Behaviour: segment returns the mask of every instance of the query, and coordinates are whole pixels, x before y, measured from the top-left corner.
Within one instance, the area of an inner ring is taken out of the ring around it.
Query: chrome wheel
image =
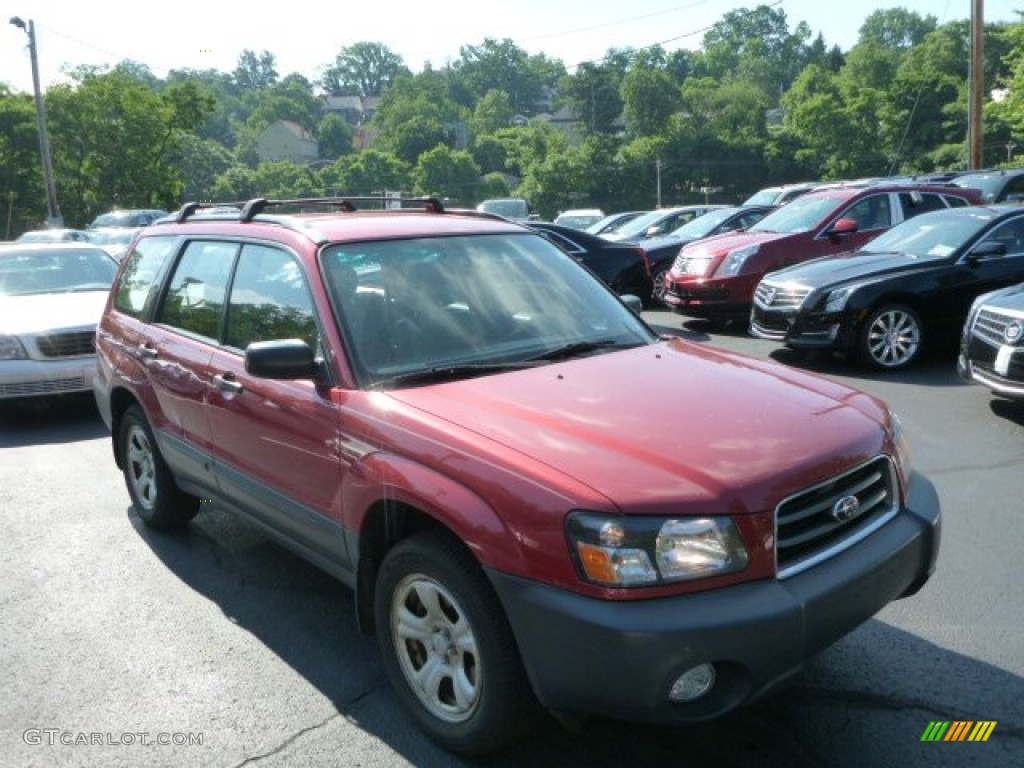
[[[920,321],[913,311],[905,307],[887,307],[872,314],[867,323],[864,334],[864,350],[869,362],[881,368],[893,369],[905,366],[915,359],[920,350],[922,338]]]
[[[158,489],[155,458],[151,444],[147,435],[140,425],[134,423],[129,429],[126,442],[127,452],[126,456],[128,480],[134,493],[135,498],[145,511],[151,511],[155,508],[158,498]]]
[[[663,304],[667,286],[666,287],[667,277],[669,270],[661,270],[653,276],[653,284],[652,297],[656,303]]]
[[[480,669],[476,637],[465,612],[449,591],[436,581],[422,574],[411,574],[400,580],[393,593],[390,616],[392,638],[401,670],[409,686],[430,714],[442,720],[453,723],[463,722],[473,716],[480,699]]]

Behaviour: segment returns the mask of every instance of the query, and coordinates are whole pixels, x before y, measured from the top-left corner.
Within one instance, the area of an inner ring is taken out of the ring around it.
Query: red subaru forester
[[[403,704],[428,735],[453,751],[478,754],[510,743],[543,707],[561,716],[597,714],[639,721],[685,724],[724,714],[764,693],[893,600],[914,594],[932,575],[939,547],[940,509],[932,484],[913,471],[900,423],[882,402],[851,388],[777,365],[655,334],[618,296],[551,242],[523,226],[486,214],[448,210],[431,198],[400,210],[357,210],[362,200],[253,201],[236,210],[206,210],[194,204],[144,230],[124,260],[99,326],[96,397],[137,515],[155,529],[186,525],[205,498],[251,522],[353,589],[360,626],[378,637],[384,666]]]

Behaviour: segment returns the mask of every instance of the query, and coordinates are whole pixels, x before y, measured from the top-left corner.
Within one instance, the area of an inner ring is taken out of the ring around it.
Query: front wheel
[[[670,269],[663,269],[656,272],[653,276],[653,281],[652,300],[654,305],[658,307],[662,307],[666,306],[664,299],[667,289],[666,282]]]
[[[917,359],[921,350],[923,337],[921,321],[916,312],[908,306],[893,304],[874,309],[861,327],[859,346],[860,355],[863,361],[872,367],[884,370],[895,370],[904,368]]]
[[[198,510],[199,501],[196,497],[186,494],[179,489],[157,446],[153,433],[141,408],[134,405],[126,409],[121,418],[118,435],[124,475],[127,487],[134,506],[139,516],[147,526],[159,529],[177,528],[184,525],[195,516]]]
[[[429,736],[450,751],[469,755],[482,754],[510,744],[533,719],[537,708],[510,629],[495,593],[474,559],[460,543],[444,532],[427,532],[401,541],[385,557],[378,575],[375,593],[375,625],[387,674],[402,703]]]

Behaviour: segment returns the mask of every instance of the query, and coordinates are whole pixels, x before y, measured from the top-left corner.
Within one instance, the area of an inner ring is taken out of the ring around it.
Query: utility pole
[[[656,157],[656,207],[660,208],[662,203],[661,180],[661,162],[660,157]]]
[[[26,22],[16,16],[10,19],[11,24],[26,31],[28,36],[38,128],[41,159],[42,159],[47,198],[48,220],[47,225],[50,229],[63,227],[63,219],[58,205],[52,160],[48,136],[45,106],[41,90],[33,20]]]
[[[1010,164],[1012,161],[1012,151],[1017,145],[1011,140],[1006,143],[1005,147],[1007,151],[1007,164]]]
[[[968,132],[969,158],[968,169],[977,169],[983,167],[983,143],[982,118],[984,87],[984,45],[983,0],[972,0],[969,95]]]

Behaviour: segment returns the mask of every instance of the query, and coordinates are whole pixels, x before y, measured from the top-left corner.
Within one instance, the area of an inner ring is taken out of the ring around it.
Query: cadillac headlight
[[[723,575],[743,570],[749,562],[749,556],[737,529],[729,517],[672,518],[628,518],[576,511],[568,519],[568,534],[581,574],[586,580],[606,586],[621,587],[649,586],[667,582],[677,582]]]
[[[0,361],[7,360],[16,360],[27,359],[28,356],[23,346],[16,336],[0,335]]]
[[[841,312],[845,307],[854,290],[855,286],[848,286],[831,291],[828,295],[825,306],[825,311],[829,313],[834,313]]]
[[[710,255],[686,255],[680,254],[677,258],[674,265],[674,271],[685,275],[702,276],[706,274],[712,260]]]
[[[722,263],[716,271],[717,276],[732,276],[738,274],[747,259],[759,252],[759,245],[751,245],[729,252],[726,256]]]

